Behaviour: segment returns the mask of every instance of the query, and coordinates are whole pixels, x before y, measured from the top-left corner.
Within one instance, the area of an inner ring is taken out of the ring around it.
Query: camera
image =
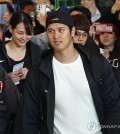
[[[113,32],[113,24],[107,24],[109,23],[105,24],[96,24],[95,29],[95,30],[97,33],[102,32]]]

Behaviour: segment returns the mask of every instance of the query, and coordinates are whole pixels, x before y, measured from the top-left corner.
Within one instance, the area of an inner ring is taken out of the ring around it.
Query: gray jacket
[[[33,35],[31,39],[32,42],[40,46],[42,50],[49,49],[49,44],[46,32],[36,35]]]

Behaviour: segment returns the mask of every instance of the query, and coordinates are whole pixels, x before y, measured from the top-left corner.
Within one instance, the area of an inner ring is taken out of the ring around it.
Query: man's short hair
[[[72,8],[71,7],[70,13],[73,13],[71,12],[76,11],[82,13],[88,17],[86,18],[90,19],[88,20],[91,21],[91,13],[89,9],[83,6],[76,6]]]
[[[20,10],[24,10],[26,6],[32,5],[33,7],[34,5],[32,1],[25,0],[24,2],[22,1],[19,5]]]

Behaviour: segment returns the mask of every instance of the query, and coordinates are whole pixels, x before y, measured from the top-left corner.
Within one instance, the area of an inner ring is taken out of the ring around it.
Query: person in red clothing
[[[14,127],[15,115],[19,104],[20,98],[20,93],[19,93],[17,88],[12,81],[8,75],[2,67],[0,65],[0,125],[1,123],[0,128],[0,134],[13,134]]]

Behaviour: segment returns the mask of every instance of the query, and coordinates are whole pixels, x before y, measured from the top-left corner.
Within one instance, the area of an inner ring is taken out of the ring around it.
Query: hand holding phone
[[[43,15],[46,15],[46,5],[38,4],[36,6],[36,11],[38,15],[39,13]]]
[[[25,62],[22,62],[13,66],[13,72],[17,72],[16,73],[21,70],[19,69],[22,69],[24,64],[24,63]],[[19,81],[15,81],[15,83],[14,81],[15,85],[19,84]]]
[[[103,54],[104,53],[104,49],[100,48],[100,53]]]

